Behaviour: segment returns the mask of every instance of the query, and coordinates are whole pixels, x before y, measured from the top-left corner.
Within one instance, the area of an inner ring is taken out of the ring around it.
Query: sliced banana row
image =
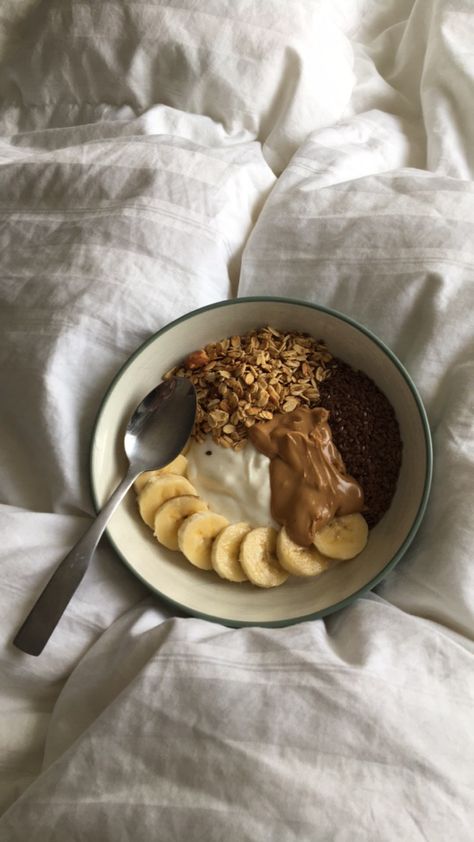
[[[179,549],[193,565],[203,570],[212,570],[212,545],[215,538],[229,523],[225,517],[210,511],[193,514],[186,518],[178,530],[178,541]]]
[[[158,542],[171,550],[180,550],[191,564],[202,570],[213,570],[223,579],[233,582],[249,581],[258,587],[269,588],[283,584],[290,574],[303,577],[315,577],[340,561],[352,558],[362,550],[367,542],[368,528],[366,521],[359,513],[336,518],[317,533],[313,547],[301,547],[292,540],[284,527],[277,531],[271,527],[253,527],[243,522],[229,524],[225,517],[209,510],[207,503],[200,498],[196,490],[186,477],[187,458],[181,453],[173,462],[161,469],[144,473],[135,481],[140,516],[153,531]]]
[[[151,478],[166,474],[185,475],[187,467],[187,459],[181,452],[173,461],[161,469],[142,472],[134,482],[134,486],[137,496]]]
[[[313,577],[320,574],[335,562],[330,559],[322,555],[315,546],[307,547],[303,547],[295,543],[289,536],[285,527],[282,527],[278,535],[276,547],[277,555],[280,563],[285,570],[292,575]]]
[[[240,552],[240,562],[244,571],[248,578],[254,585],[265,588],[275,587],[284,583],[288,577],[288,573],[280,564],[276,554],[277,532],[271,527],[258,527],[250,531],[243,539]]]
[[[204,512],[208,509],[208,505],[199,496],[188,495],[174,497],[169,499],[158,508],[155,514],[154,523],[154,534],[159,543],[171,550],[179,550],[179,543],[178,536],[180,528],[185,520],[195,514]]]
[[[154,476],[149,480],[138,495],[138,504],[141,517],[148,526],[153,529],[157,510],[169,499],[185,495],[198,497],[196,490],[192,484],[183,476],[170,473]]]
[[[240,553],[243,540],[247,534],[251,532],[252,528],[248,523],[242,522],[227,525],[215,538],[212,545],[211,558],[212,566],[215,571],[220,577],[233,582],[240,582],[247,581],[247,576],[240,561]]]
[[[355,513],[335,518],[324,527],[316,533],[314,543],[319,552],[334,559],[341,560],[348,560],[359,554],[367,544],[368,538],[368,523],[361,514]]]

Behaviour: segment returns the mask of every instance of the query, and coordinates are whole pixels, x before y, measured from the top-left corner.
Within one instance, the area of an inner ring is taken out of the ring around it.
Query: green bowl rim
[[[120,368],[102,398],[92,431],[89,458],[89,478],[91,494],[95,510],[100,511],[94,485],[92,470],[96,431],[109,395],[124,372],[134,360],[148,345],[180,323],[209,310],[243,303],[267,301],[302,306],[328,314],[349,324],[370,338],[383,351],[402,374],[415,400],[422,423],[425,441],[426,471],[423,492],[417,512],[410,530],[396,553],[376,576],[361,588],[342,600],[324,609],[297,617],[273,621],[245,621],[231,620],[197,611],[191,609],[168,596],[153,586],[135,570],[115,544],[106,530],[107,538],[117,554],[134,575],[145,584],[147,588],[156,594],[167,603],[182,610],[185,614],[232,628],[249,627],[279,628],[321,618],[344,608],[360,597],[374,589],[399,562],[414,539],[425,513],[431,489],[433,470],[433,449],[430,429],[426,412],[417,388],[404,366],[386,344],[370,330],[345,314],[331,308],[294,298],[274,296],[247,296],[220,301],[191,311],[170,322],[143,342]]]

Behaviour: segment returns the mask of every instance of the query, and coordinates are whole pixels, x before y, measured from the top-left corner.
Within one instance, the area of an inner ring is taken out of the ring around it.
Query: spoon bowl
[[[189,380],[181,377],[171,379],[160,384],[155,388],[141,401],[128,422],[124,438],[124,449],[132,469],[137,471],[137,476],[147,470],[158,469],[170,463],[184,447],[190,436],[196,412],[196,394],[193,386]]]
[[[193,385],[185,378],[174,378],[160,384],[149,392],[136,408],[128,422],[124,438],[124,448],[129,464],[127,473],[105,504],[87,531],[59,565],[37,600],[13,641],[15,646],[28,654],[40,655],[84,575],[101,537],[112,515],[135,480],[144,471],[160,469],[171,462],[182,450],[190,436],[195,419],[197,400]]]

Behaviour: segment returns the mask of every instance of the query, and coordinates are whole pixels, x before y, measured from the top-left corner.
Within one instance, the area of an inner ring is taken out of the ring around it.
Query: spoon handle
[[[137,471],[131,468],[117,487],[85,533],[59,565],[48,582],[13,640],[15,646],[30,655],[39,655],[44,648],[84,575],[99,541],[111,516],[138,475]]]

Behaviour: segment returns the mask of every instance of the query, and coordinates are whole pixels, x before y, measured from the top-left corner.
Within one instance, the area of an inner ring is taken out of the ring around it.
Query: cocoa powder
[[[372,380],[363,372],[355,370],[339,359],[334,359],[330,365],[331,370],[330,377],[319,385],[320,405],[330,411],[329,422],[335,444],[343,459],[347,471],[363,488],[366,509],[363,513],[370,527],[374,526],[388,509],[395,491],[401,463],[402,445],[398,422],[390,402]]]

